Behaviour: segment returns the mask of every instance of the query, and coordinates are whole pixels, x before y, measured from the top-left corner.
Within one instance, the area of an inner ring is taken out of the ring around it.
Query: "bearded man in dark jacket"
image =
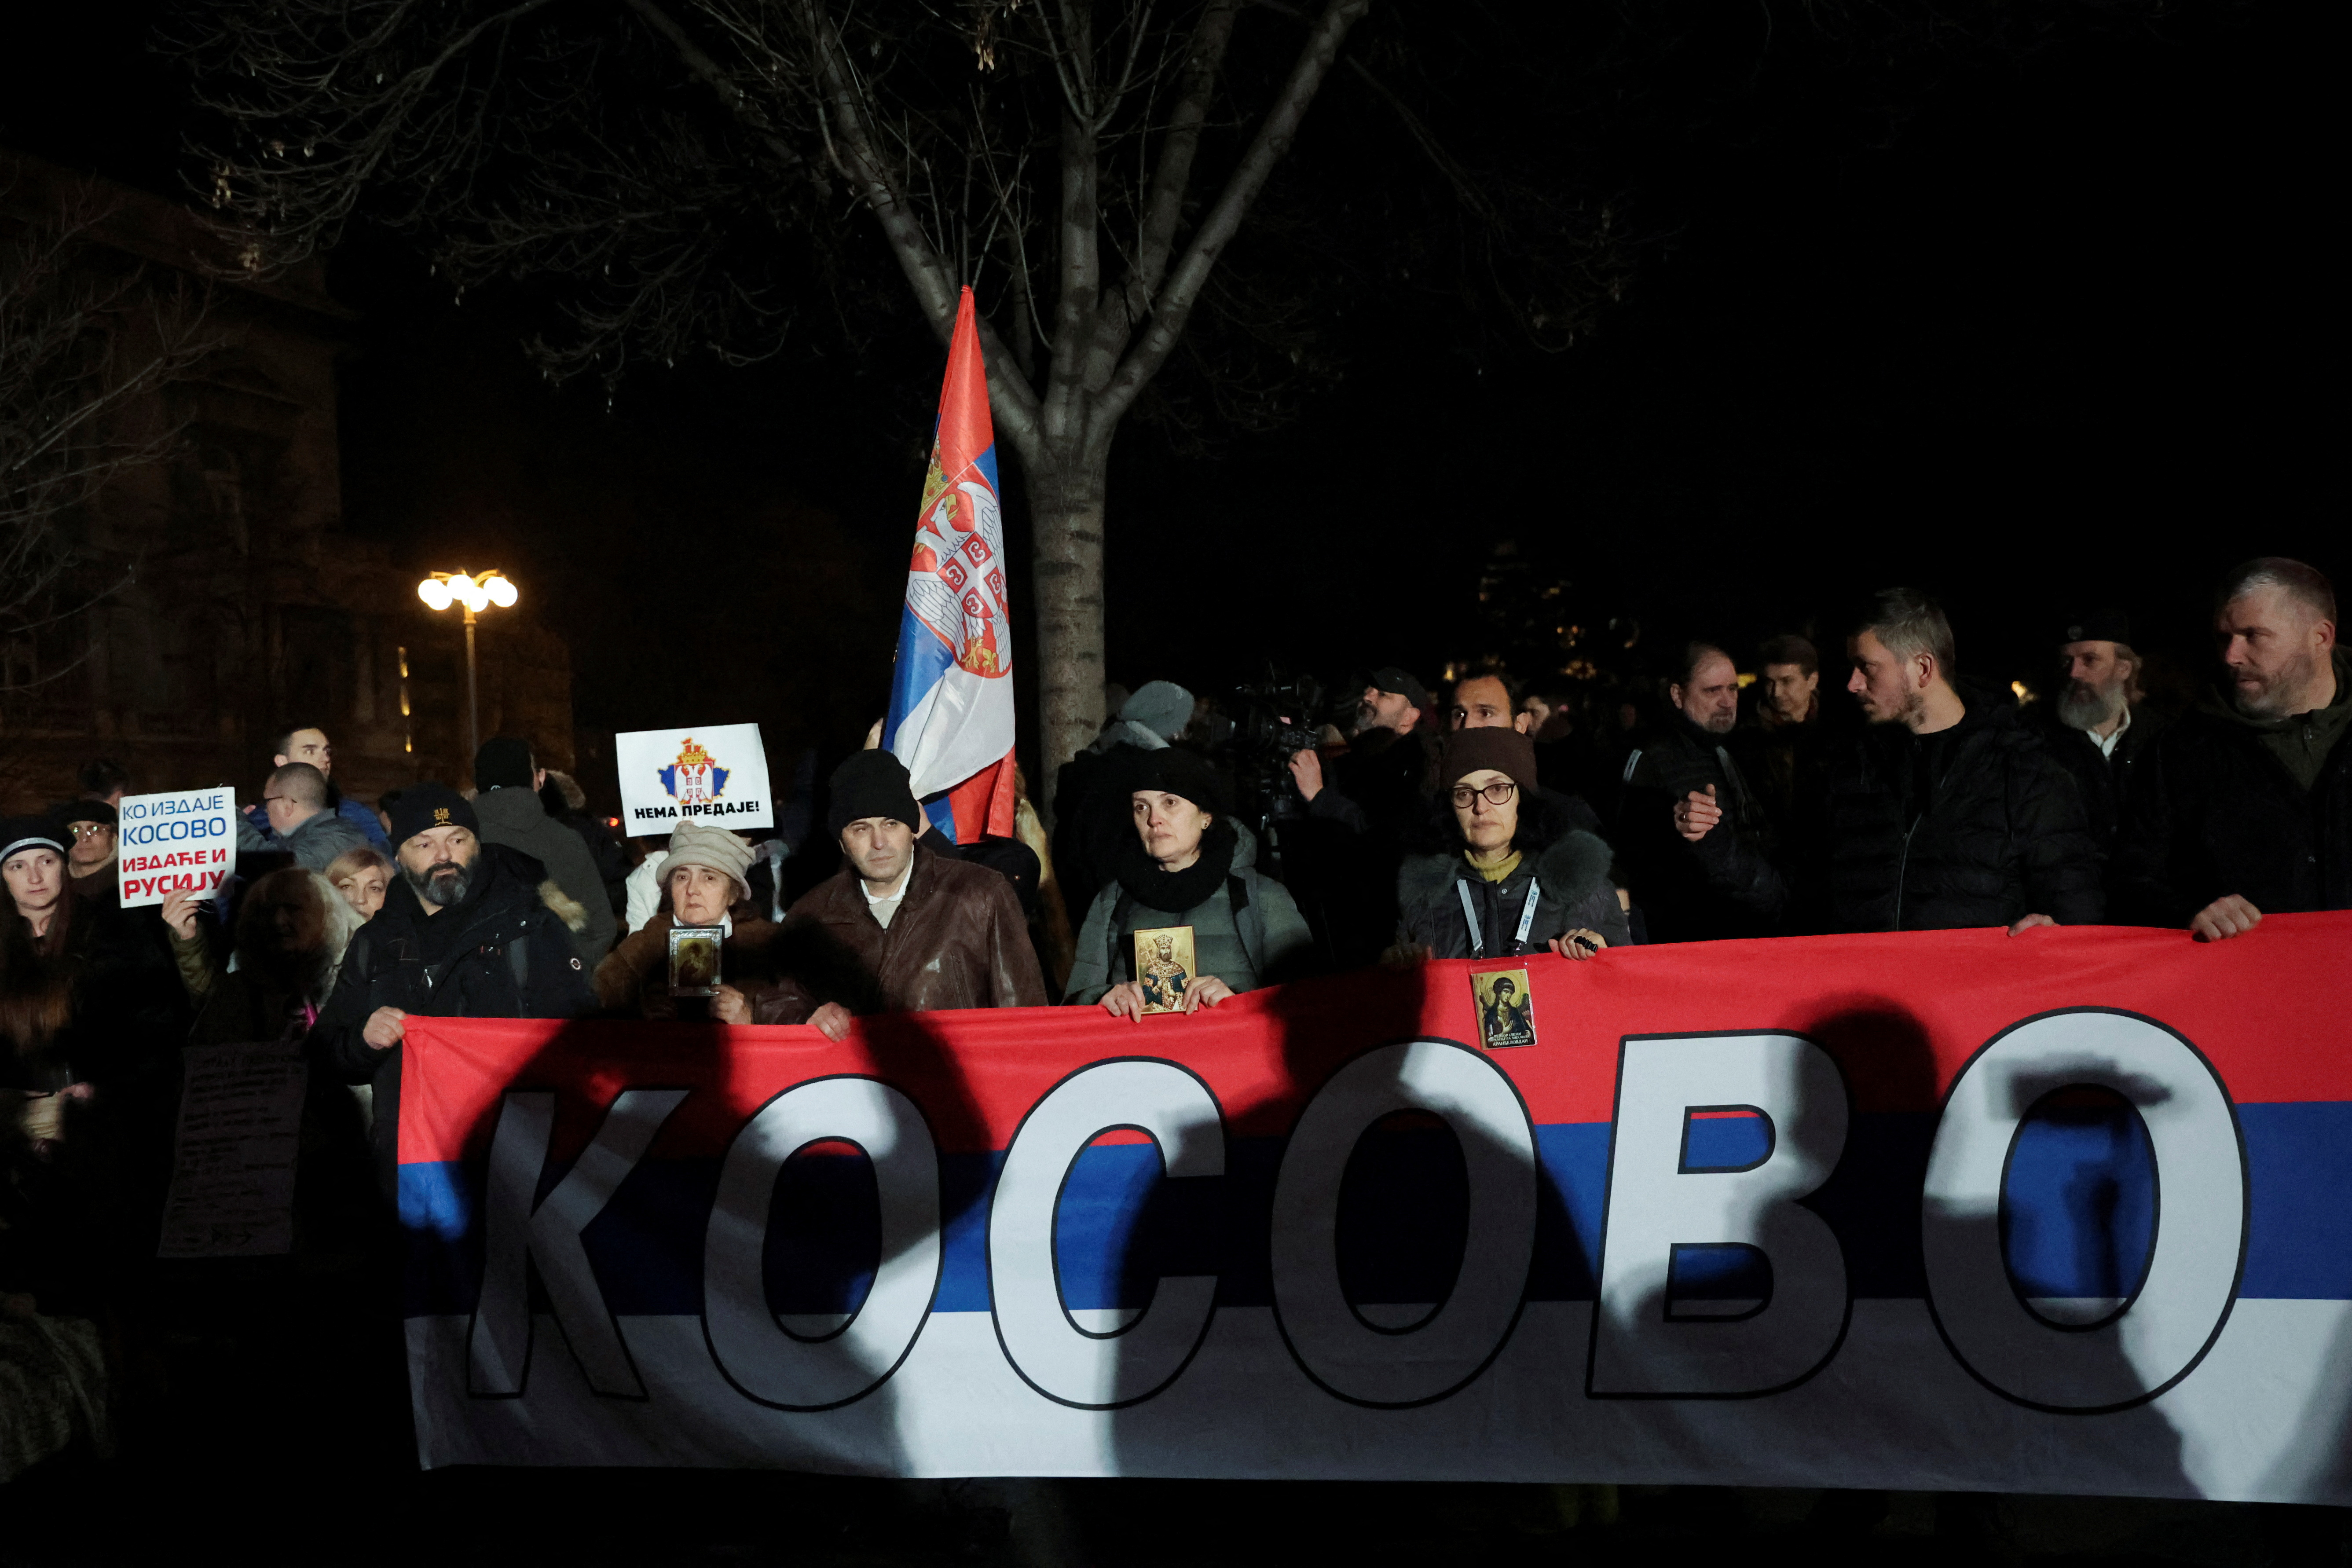
[[[2336,642],[2336,597],[2327,577],[2305,563],[2281,557],[2245,562],[2224,579],[2216,595],[2215,638],[2231,679],[2162,733],[2140,765],[2129,797],[2112,884],[2119,915],[2131,922],[2188,927],[2202,940],[2221,940],[2251,931],[2265,912],[2352,909],[2352,661]]]
[[[350,1083],[372,1083],[377,1175],[388,1196],[396,1197],[396,1137],[404,1020],[410,1014],[436,1017],[567,1018],[589,1015],[597,1005],[592,980],[562,920],[540,901],[543,868],[518,851],[482,845],[472,805],[446,785],[427,783],[404,791],[393,808],[393,834],[401,874],[389,888],[383,909],[352,938],[331,994],[310,1037],[310,1049]]]
[[[1871,726],[1834,752],[1819,784],[1807,923],[1837,932],[2001,926],[2015,935],[2038,925],[2096,923],[2104,915],[2100,862],[2074,784],[2004,699],[1987,691],[1964,694],[1953,686],[1954,638],[1942,609],[1916,589],[1881,592],[1870,618],[1848,642],[1853,668],[1848,685]]]

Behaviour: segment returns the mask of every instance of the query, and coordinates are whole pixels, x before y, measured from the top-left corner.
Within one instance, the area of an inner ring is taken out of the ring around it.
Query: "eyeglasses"
[[[1481,795],[1490,804],[1498,806],[1510,804],[1515,797],[1518,786],[1510,779],[1499,779],[1482,788],[1458,784],[1450,792],[1453,804],[1457,810],[1471,810],[1475,799]]]
[[[71,825],[68,828],[69,835],[78,839],[110,835],[117,831],[112,826],[103,824],[84,823]]]

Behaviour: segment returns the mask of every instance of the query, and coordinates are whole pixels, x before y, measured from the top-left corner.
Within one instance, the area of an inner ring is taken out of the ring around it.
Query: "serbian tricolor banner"
[[[836,1046],[811,1028],[408,1019],[398,1139],[409,1364],[423,1463],[768,1467],[896,1476],[1020,1475],[1505,1480],[2063,1492],[2352,1503],[2352,915],[2279,916],[2226,943],[2122,928],[1898,934],[1659,946],[1512,962],[1531,998],[1532,1045],[1482,1050],[1471,962],[1309,981],[1139,1023],[1083,1007],[876,1017]]]
[[[1015,710],[1011,673],[1013,661],[997,464],[972,290],[963,289],[945,374],[935,440],[921,501],[882,743],[908,767],[913,790],[933,825],[959,843],[1013,835]]]

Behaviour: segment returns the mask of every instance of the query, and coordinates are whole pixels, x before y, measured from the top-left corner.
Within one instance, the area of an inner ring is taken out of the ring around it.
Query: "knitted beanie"
[[[1439,784],[1441,793],[1449,790],[1466,775],[1485,769],[1503,773],[1526,792],[1533,792],[1538,784],[1536,752],[1529,736],[1507,727],[1475,727],[1453,731],[1446,737],[1441,755]]]
[[[510,736],[496,736],[479,745],[474,762],[474,783],[478,792],[504,787],[534,788],[534,758],[528,742]]]
[[[1118,718],[1141,726],[1164,739],[1172,741],[1191,722],[1196,702],[1192,693],[1173,682],[1155,679],[1138,689],[1118,710]]]
[[[1160,791],[1190,801],[1197,809],[1222,818],[1228,813],[1228,793],[1217,771],[1208,760],[1182,748],[1172,747],[1149,753],[1136,764],[1131,791]]]
[[[25,816],[0,820],[0,862],[27,848],[48,848],[62,857],[66,854],[66,837],[61,827],[53,818],[46,816]]]
[[[910,776],[904,763],[888,750],[876,748],[855,752],[834,772],[830,783],[828,832],[836,839],[849,823],[873,817],[888,817],[906,823],[919,837],[929,825],[911,791]]]
[[[675,871],[687,867],[705,867],[731,879],[737,889],[736,902],[751,899],[751,892],[745,874],[755,855],[751,845],[730,831],[687,818],[677,821],[670,838],[668,850],[656,873],[658,885],[666,890]]]
[[[471,802],[447,785],[428,781],[404,789],[390,809],[390,839],[396,850],[413,837],[436,827],[460,826],[479,835],[479,823]]]

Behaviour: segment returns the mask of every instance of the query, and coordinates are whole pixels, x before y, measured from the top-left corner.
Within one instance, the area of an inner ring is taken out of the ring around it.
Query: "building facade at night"
[[[63,522],[74,548],[69,616],[5,637],[0,678],[0,805],[15,811],[72,796],[77,766],[98,756],[123,763],[137,792],[232,783],[245,798],[257,798],[276,736],[293,724],[321,727],[334,742],[336,783],[364,800],[424,777],[468,784],[464,637],[459,614],[431,612],[415,592],[425,567],[480,571],[501,562],[405,562],[385,544],[352,539],[342,529],[337,373],[353,316],[328,295],[319,265],[275,279],[223,281],[205,262],[220,245],[184,205],[0,152],[0,232],[93,213],[81,265],[111,272],[137,269],[142,289],[210,289],[203,334],[216,344],[188,374],[141,397],[122,416],[178,433],[166,457],[121,474]],[[528,583],[520,607],[486,613],[479,622],[480,732],[522,734],[549,767],[572,765],[571,664],[564,644],[533,619]]]

